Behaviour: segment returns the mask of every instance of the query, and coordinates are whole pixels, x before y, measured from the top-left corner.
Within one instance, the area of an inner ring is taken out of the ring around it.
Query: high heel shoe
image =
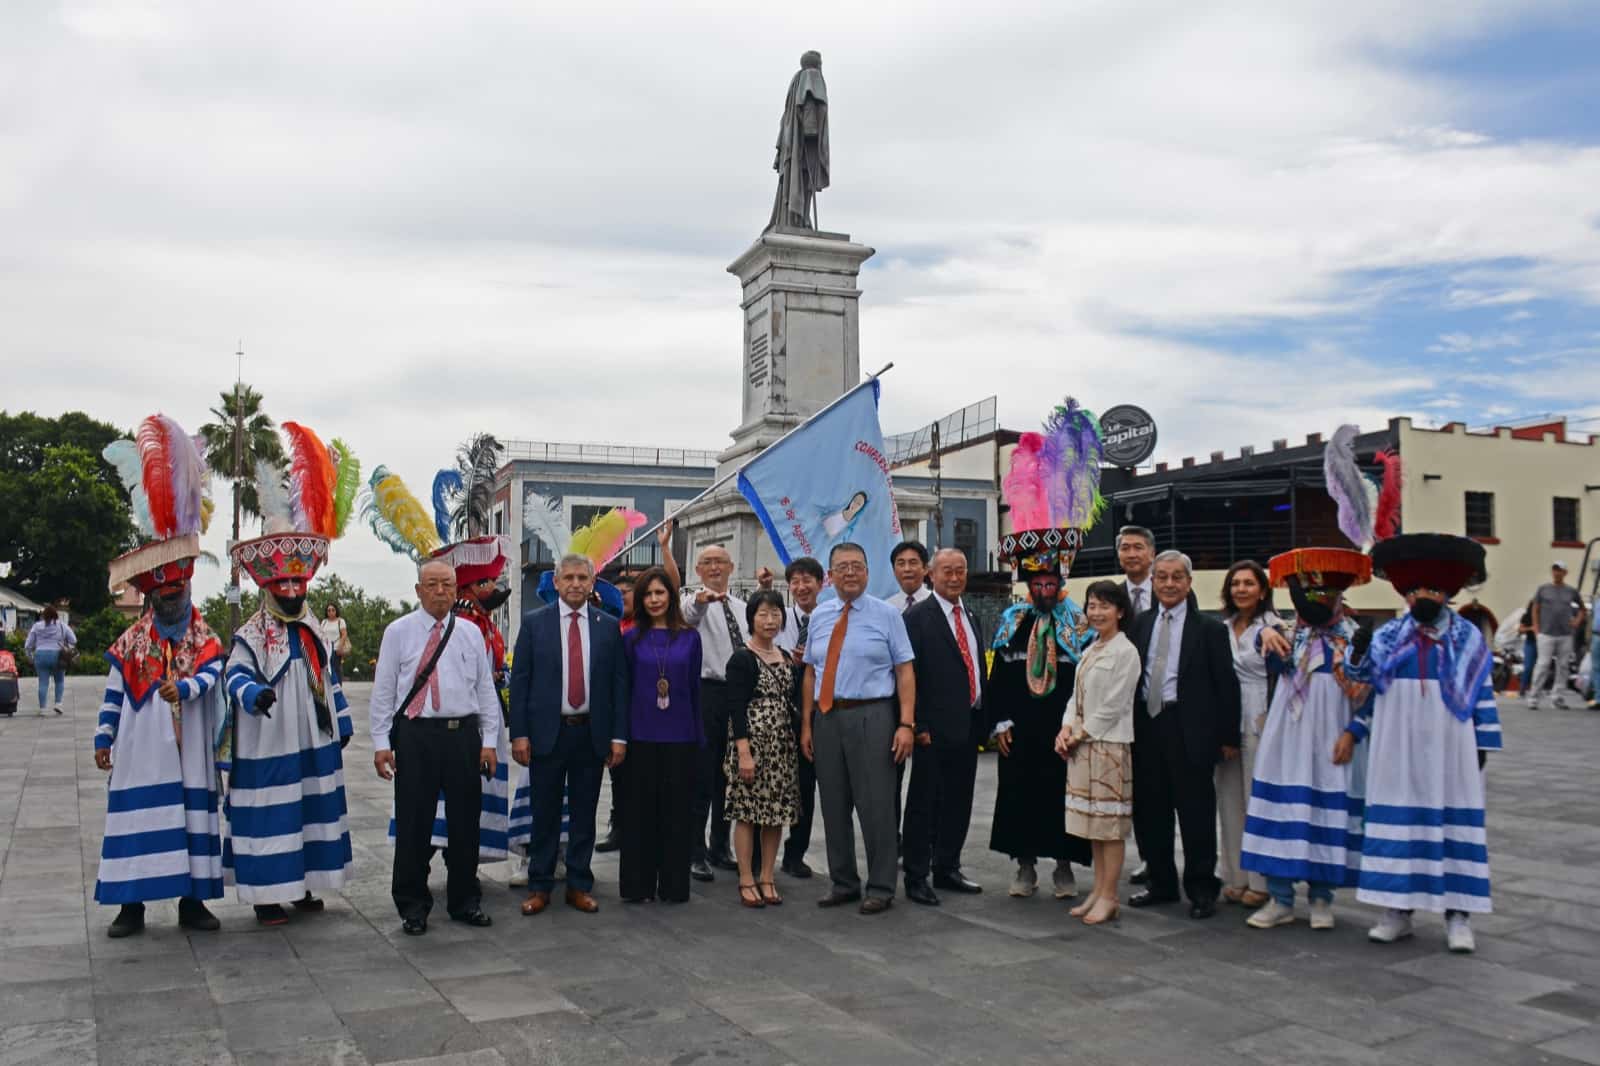
[[[1090,925],[1096,925],[1115,920],[1119,918],[1120,914],[1120,903],[1115,903],[1108,914],[1101,918],[1096,918],[1091,915],[1087,914],[1082,918],[1083,924]]]
[[[758,909],[765,907],[765,903],[762,899],[756,883],[740,884],[738,889],[741,905],[747,908]]]
[[[775,882],[755,882],[763,904],[767,906],[781,906],[784,901],[781,895],[777,892]]]
[[[1098,900],[1093,894],[1080,903],[1069,910],[1069,915],[1081,918],[1088,914]]]

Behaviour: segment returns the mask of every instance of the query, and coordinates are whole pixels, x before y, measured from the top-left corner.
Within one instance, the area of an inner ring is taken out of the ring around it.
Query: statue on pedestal
[[[817,51],[806,51],[800,59],[801,69],[791,78],[777,141],[774,168],[780,176],[772,215],[767,229],[817,230],[816,192],[829,186],[829,155],[827,89],[821,70],[821,57]]]

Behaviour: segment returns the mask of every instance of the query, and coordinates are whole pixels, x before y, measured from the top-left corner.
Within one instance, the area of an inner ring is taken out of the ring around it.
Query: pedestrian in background
[[[65,669],[76,653],[77,639],[69,624],[61,620],[55,606],[47,606],[40,618],[30,629],[25,643],[25,653],[33,661],[38,677],[39,715],[44,714],[50,682],[54,679],[55,696],[53,710],[56,715],[62,715]]]
[[[1581,598],[1575,588],[1565,584],[1567,565],[1557,559],[1551,566],[1551,581],[1538,588],[1532,603],[1532,625],[1535,637],[1538,659],[1527,698],[1531,709],[1539,708],[1542,689],[1547,681],[1551,682],[1555,706],[1565,710],[1575,632],[1582,632],[1586,612]]]
[[[324,616],[318,623],[319,629],[326,643],[332,651],[331,657],[333,673],[343,679],[342,662],[351,649],[348,633],[348,628],[337,603],[331,601],[324,607]]]

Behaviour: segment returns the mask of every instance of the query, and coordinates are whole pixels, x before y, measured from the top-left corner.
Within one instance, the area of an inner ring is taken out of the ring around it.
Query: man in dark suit
[[[1240,741],[1240,698],[1226,624],[1202,615],[1192,594],[1192,564],[1184,553],[1169,550],[1156,555],[1153,582],[1157,608],[1144,612],[1134,623],[1132,635],[1143,664],[1143,677],[1135,703],[1134,818],[1140,849],[1149,871],[1148,888],[1132,897],[1129,905],[1139,907],[1177,901],[1179,884],[1173,849],[1172,817],[1175,810],[1186,856],[1182,887],[1191,904],[1190,916],[1199,919],[1213,917],[1220,885],[1214,873],[1217,853],[1216,806],[1213,772],[1218,760],[1238,757]]]
[[[982,887],[962,874],[960,861],[972,811],[978,747],[989,730],[983,703],[985,677],[982,633],[961,599],[967,582],[967,562],[962,552],[947,548],[935,554],[931,570],[933,594],[906,610],[904,620],[914,653],[916,737],[910,788],[905,805],[903,858],[906,898],[923,905],[939,905],[936,888],[962,893],[980,893]],[[929,885],[930,864],[934,883]]]
[[[512,754],[518,764],[529,767],[533,823],[529,854],[529,894],[521,907],[523,915],[535,915],[547,908],[553,886],[564,787],[568,794],[569,835],[566,853],[566,903],[587,914],[598,910],[590,864],[595,841],[595,816],[604,767],[615,767],[623,762],[627,741],[629,678],[618,623],[589,604],[595,578],[593,563],[583,555],[568,555],[559,560],[555,580],[559,601],[524,616],[514,655],[510,694]]]

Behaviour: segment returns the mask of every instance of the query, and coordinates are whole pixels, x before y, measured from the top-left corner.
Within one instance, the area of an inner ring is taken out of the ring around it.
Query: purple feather
[[[1041,479],[1046,486],[1051,525],[1060,528],[1086,528],[1097,518],[1103,504],[1099,492],[1100,470],[1103,454],[1103,446],[1093,418],[1069,397],[1064,405],[1057,406],[1046,421],[1044,428],[1045,441],[1040,451]]]
[[[206,468],[192,438],[170,417],[163,414],[158,416],[163,424],[168,440],[168,456],[170,461],[174,501],[174,513],[177,532],[181,534],[200,533],[202,521],[201,503],[206,482]]]
[[[1372,543],[1374,516],[1367,480],[1357,464],[1354,447],[1358,426],[1347,424],[1339,427],[1330,439],[1324,452],[1324,471],[1327,490],[1337,505],[1338,524],[1341,531],[1357,548],[1364,549]]]

